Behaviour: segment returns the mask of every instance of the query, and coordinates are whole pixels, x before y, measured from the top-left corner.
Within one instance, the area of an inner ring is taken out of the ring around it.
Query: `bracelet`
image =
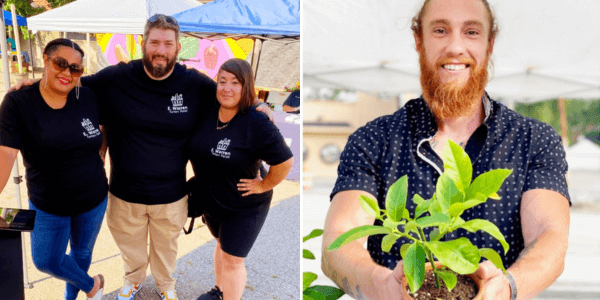
[[[516,283],[513,276],[507,270],[506,275],[506,276],[509,282],[511,292],[510,299],[511,300],[516,300],[517,298],[517,288]]]

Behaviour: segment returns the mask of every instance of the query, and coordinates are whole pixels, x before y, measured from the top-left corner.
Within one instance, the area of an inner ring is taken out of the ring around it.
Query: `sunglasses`
[[[152,23],[158,20],[160,16],[161,17],[164,17],[167,22],[178,27],[179,29],[179,25],[178,22],[173,17],[162,14],[155,14],[155,15],[149,18],[147,22]]]
[[[61,72],[65,71],[68,67],[70,74],[74,77],[79,77],[83,74],[84,68],[81,64],[69,64],[69,63],[66,59],[56,56],[58,57],[50,58],[50,59],[53,63],[54,68],[58,71]]]

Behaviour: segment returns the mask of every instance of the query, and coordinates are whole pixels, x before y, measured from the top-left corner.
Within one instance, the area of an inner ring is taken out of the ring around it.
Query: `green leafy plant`
[[[470,158],[458,144],[449,141],[443,153],[444,169],[437,182],[435,192],[431,199],[426,200],[416,193],[412,201],[417,205],[412,216],[406,208],[408,181],[407,176],[398,179],[388,190],[385,200],[385,210],[380,209],[376,200],[361,195],[359,200],[362,207],[369,214],[382,222],[382,226],[370,225],[361,226],[350,230],[340,236],[329,246],[328,251],[337,249],[357,239],[371,235],[384,234],[381,245],[383,251],[389,252],[397,239],[404,237],[412,242],[401,246],[400,252],[403,259],[403,266],[410,290],[414,293],[422,286],[425,276],[425,260],[431,263],[437,286],[440,289],[440,277],[450,291],[457,283],[456,273],[463,275],[475,273],[480,260],[483,256],[505,272],[500,255],[492,249],[488,248],[479,249],[464,237],[448,241],[440,240],[447,234],[461,228],[470,232],[481,230],[488,233],[500,242],[506,255],[509,246],[499,229],[492,223],[486,220],[476,219],[466,221],[461,218],[462,212],[490,200],[501,200],[497,193],[506,178],[513,172],[509,169],[495,169],[482,174],[472,181],[472,166]],[[434,261],[436,257],[446,268],[436,268]],[[427,240],[424,228],[433,228]]]
[[[319,285],[315,286],[310,286],[318,277],[318,275],[312,272],[303,272],[303,300],[334,300],[338,299],[344,295],[344,291],[336,287]],[[303,237],[303,242],[320,236],[323,234],[323,230],[319,229],[315,229],[308,235]],[[308,249],[303,249],[303,258],[306,259],[314,260],[315,258],[314,254]]]

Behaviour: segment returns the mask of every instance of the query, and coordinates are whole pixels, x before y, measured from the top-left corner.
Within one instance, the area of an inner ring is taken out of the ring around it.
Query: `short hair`
[[[176,42],[178,42],[179,38],[180,28],[178,23],[173,17],[162,14],[155,14],[147,20],[144,30],[143,40],[146,41],[148,37],[150,30],[155,28],[172,30],[175,32]]]
[[[43,54],[50,56],[62,46],[72,48],[80,53],[82,58],[84,57],[84,52],[80,46],[76,43],[69,39],[63,38],[58,38],[49,42],[44,49]]]
[[[256,93],[254,85],[254,78],[251,66],[247,61],[237,58],[232,58],[223,63],[220,68],[218,74],[222,71],[229,72],[235,76],[242,86],[241,98],[238,104],[238,111],[244,113],[248,111],[254,103],[254,101],[256,98]]]
[[[420,38],[422,38],[423,28],[422,24],[422,20],[425,14],[427,4],[429,4],[430,0],[425,0],[422,6],[417,14],[412,20],[411,28],[413,32]],[[488,13],[489,21],[489,27],[490,27],[488,39],[489,42],[493,41],[497,35],[498,31],[499,31],[497,22],[494,14],[487,0],[481,0],[485,8]]]

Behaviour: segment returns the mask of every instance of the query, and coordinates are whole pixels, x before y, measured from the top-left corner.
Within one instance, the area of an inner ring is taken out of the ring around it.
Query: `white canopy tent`
[[[593,0],[562,2],[503,0],[489,0],[495,12],[500,28],[492,57],[495,66],[493,77],[487,88],[492,98],[515,101],[539,101],[557,97],[580,98],[600,98],[600,7],[600,2]],[[422,0],[376,0],[348,3],[342,0],[319,1],[315,0],[304,0],[304,73],[315,79],[339,83],[341,87],[351,87],[364,91],[387,91],[393,89],[400,94],[411,90],[420,94],[418,58],[410,26],[412,18],[420,7]],[[356,72],[356,68],[379,69],[377,74]],[[390,72],[406,77],[389,76]],[[366,79],[367,76],[378,80]]]
[[[148,18],[157,13],[171,15],[201,5],[199,1],[191,0],[106,0],[101,1],[91,0],[78,0],[27,19],[29,30],[38,31],[47,31],[95,33],[139,34],[143,34],[145,24]]]

